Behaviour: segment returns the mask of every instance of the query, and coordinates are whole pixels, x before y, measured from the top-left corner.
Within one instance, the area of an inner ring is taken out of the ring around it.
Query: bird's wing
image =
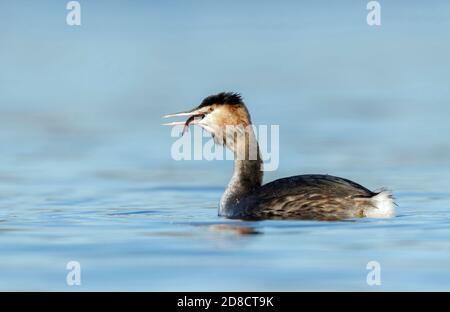
[[[370,198],[377,194],[356,183],[349,180],[327,175],[300,175],[276,180],[264,185],[248,196],[243,199],[239,204],[244,214],[254,215],[255,213],[262,214],[267,218],[269,213],[272,217],[277,217],[284,218],[288,217],[309,218],[334,218],[353,217],[363,213],[363,208],[370,204]]]

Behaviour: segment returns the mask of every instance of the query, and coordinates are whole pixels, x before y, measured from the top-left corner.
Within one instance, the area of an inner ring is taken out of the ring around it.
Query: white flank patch
[[[365,211],[366,217],[371,218],[390,218],[395,216],[395,204],[392,195],[389,191],[382,191],[371,199],[375,208],[371,208]]]

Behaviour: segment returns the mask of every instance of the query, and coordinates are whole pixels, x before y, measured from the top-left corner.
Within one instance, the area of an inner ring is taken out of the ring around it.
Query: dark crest
[[[223,92],[218,94],[209,96],[205,98],[199,106],[198,108],[199,108],[216,104],[243,105],[242,97],[238,93],[228,92]]]

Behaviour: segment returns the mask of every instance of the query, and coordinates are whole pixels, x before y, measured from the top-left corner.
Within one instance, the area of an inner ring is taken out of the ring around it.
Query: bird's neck
[[[240,200],[257,188],[261,187],[263,175],[261,158],[258,143],[252,129],[250,128],[246,135],[239,135],[235,138],[234,153],[234,173],[221,199],[219,211],[219,215],[225,216],[230,215],[233,209],[235,209]]]

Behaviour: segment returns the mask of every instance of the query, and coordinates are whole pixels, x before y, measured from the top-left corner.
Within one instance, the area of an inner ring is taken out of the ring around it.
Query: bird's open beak
[[[205,115],[204,113],[197,109],[194,109],[194,110],[165,115],[163,118],[168,118],[182,116],[189,116],[189,118],[185,121],[178,121],[166,123],[165,123],[161,125],[171,126],[184,125],[183,134],[184,134],[188,127],[192,124],[198,124]]]

